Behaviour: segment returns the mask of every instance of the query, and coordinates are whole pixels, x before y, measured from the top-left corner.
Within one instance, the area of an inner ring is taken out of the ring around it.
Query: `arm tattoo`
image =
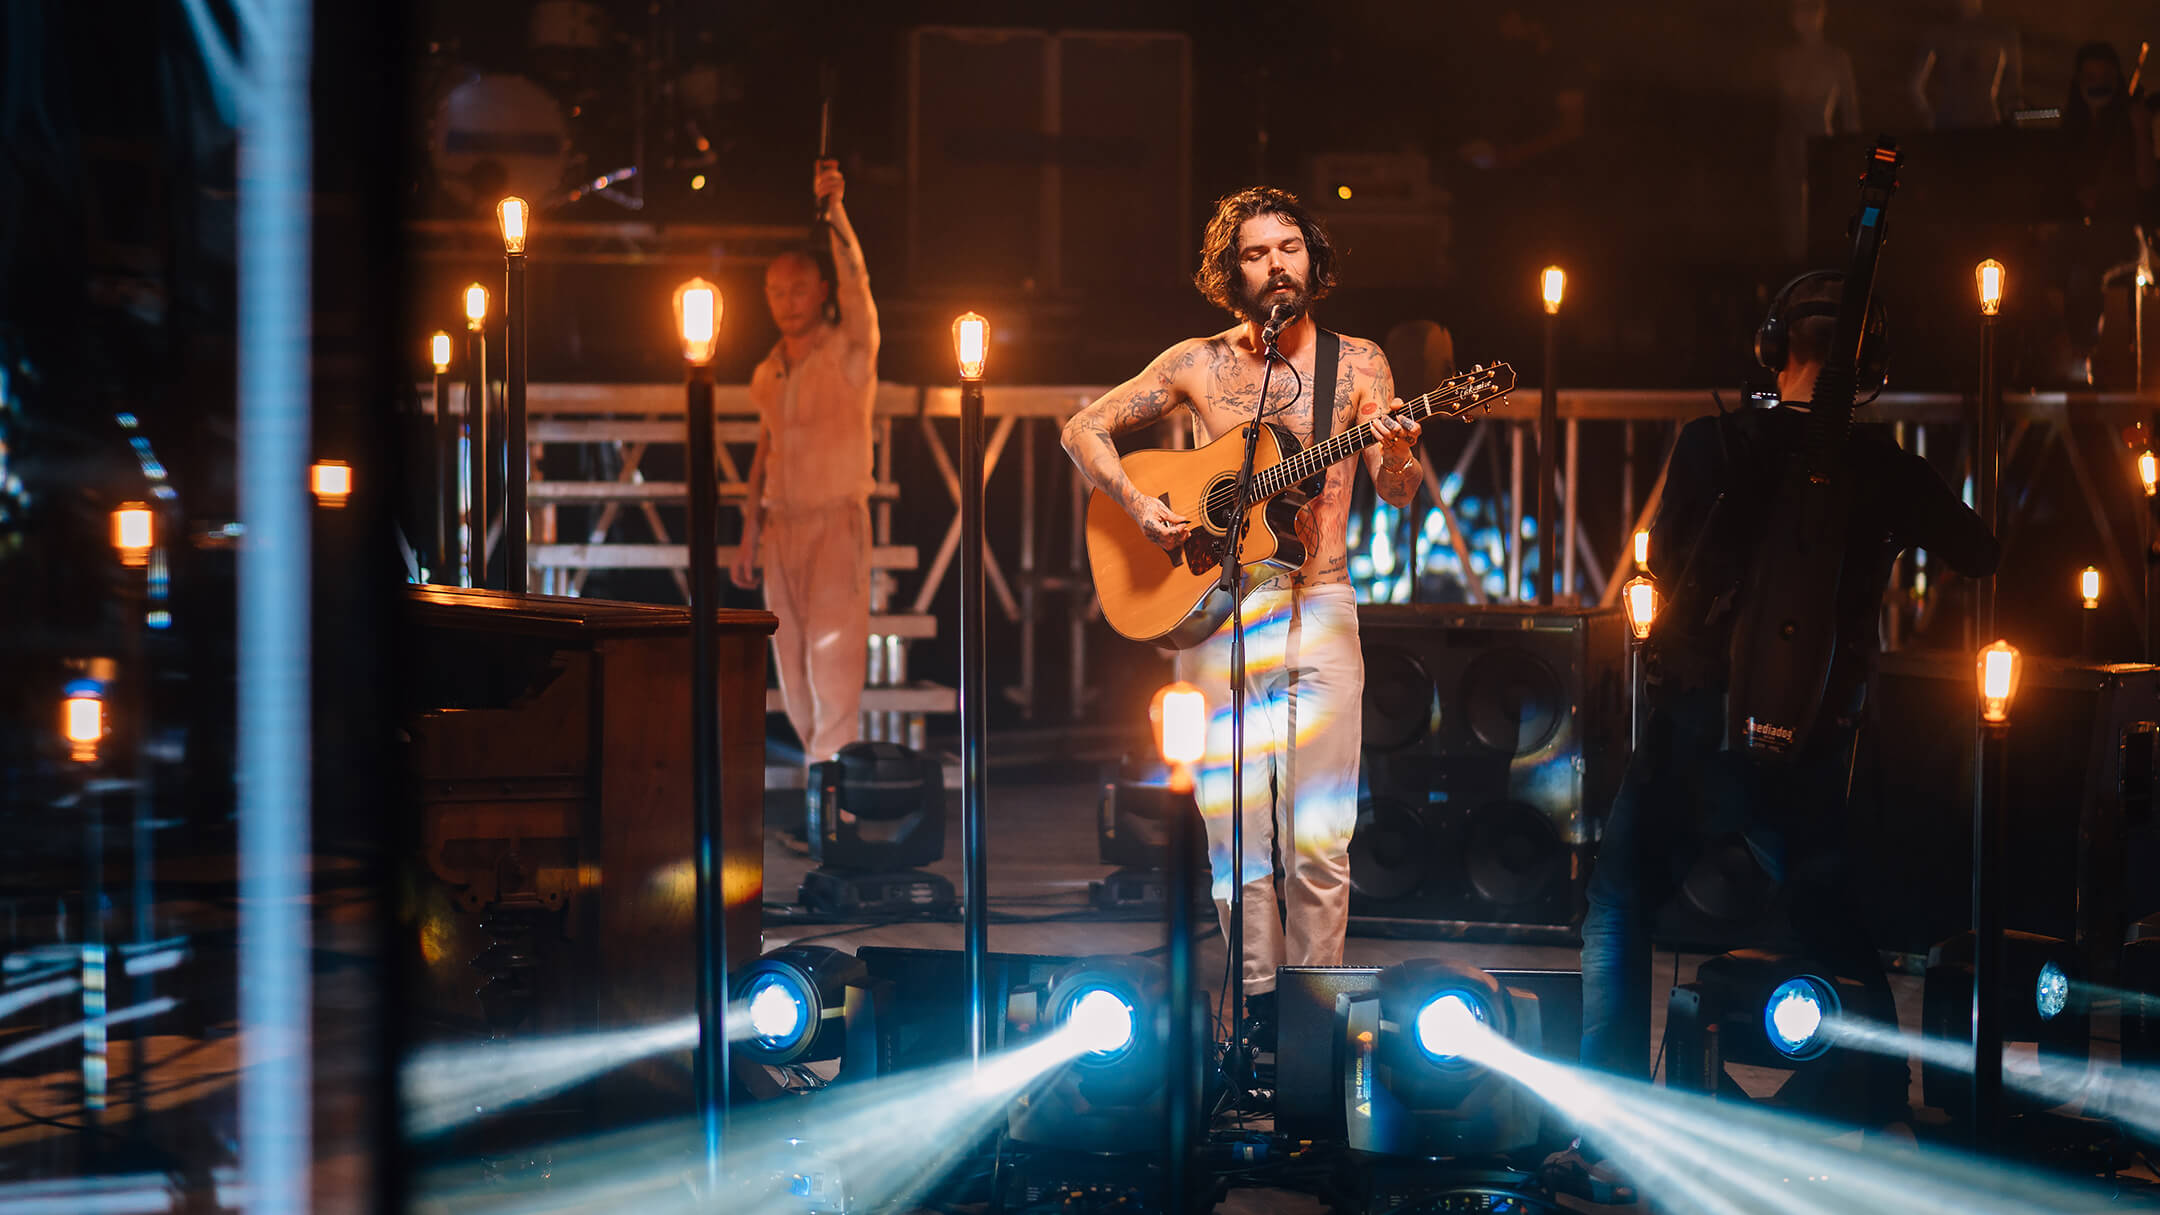
[[[1398,467],[1392,465],[1384,447],[1374,475],[1375,491],[1384,500],[1397,507],[1407,506],[1413,499],[1422,482],[1417,449],[1413,444],[1407,462]],[[1391,368],[1378,347],[1367,346],[1363,352],[1367,357],[1363,360],[1368,377],[1368,399],[1379,411],[1390,409],[1396,393]]]
[[[1391,368],[1383,357],[1376,357],[1370,369],[1371,377],[1370,392],[1373,400],[1384,409],[1388,408],[1396,394],[1396,388]],[[1380,352],[1375,350],[1373,355],[1378,356]]]
[[[1384,465],[1375,479],[1375,488],[1380,497],[1399,508],[1409,505],[1422,483],[1422,475],[1414,453],[1410,460],[1398,469]]]
[[[1121,403],[1113,403],[1108,413],[1107,428],[1111,433],[1119,433],[1149,424],[1160,418],[1170,407],[1172,394],[1168,379],[1164,377],[1155,384],[1132,394]]]
[[[1162,355],[1145,372],[1076,412],[1063,429],[1063,446],[1086,477],[1098,488],[1129,507],[1138,493],[1124,472],[1113,436],[1155,422],[1182,400],[1183,392],[1176,386],[1179,375],[1193,364],[1198,343],[1187,343]]]

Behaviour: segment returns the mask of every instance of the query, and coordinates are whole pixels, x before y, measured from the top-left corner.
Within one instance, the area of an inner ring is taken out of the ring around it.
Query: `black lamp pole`
[[[1997,312],[1983,305],[1983,316],[1981,384],[1978,433],[1976,441],[1975,507],[1992,533],[1999,525],[1999,469],[2002,426],[2002,404],[1997,362]],[[1981,581],[1977,616],[1979,623],[1978,645],[1987,645],[1994,639],[1996,604],[1996,583],[1992,576]]]
[[[488,508],[488,464],[487,407],[488,385],[484,320],[470,324],[467,343],[467,383],[465,406],[468,447],[468,507],[469,529],[467,540],[468,585],[477,588],[486,587]]]
[[[1985,1152],[1995,1147],[2002,1129],[2003,978],[2003,919],[1999,898],[2002,877],[2009,723],[1980,721],[1976,754],[1974,822],[1975,844],[1972,901],[1974,952],[1972,1026],[1975,1053],[1972,1092],[1974,1147]]]
[[[2148,490],[2141,518],[2141,534],[2145,551],[2142,575],[2142,590],[2140,624],[2140,660],[2149,663],[2154,661],[2154,643],[2156,631],[2154,627],[2155,607],[2153,589],[2155,564],[2160,562],[2160,528],[2156,528],[2156,506],[2160,504]]]
[[[1203,859],[1197,802],[1188,794],[1175,799],[1170,839],[1166,952],[1169,1002],[1166,1071],[1168,1080],[1166,1122],[1165,1213],[1181,1215],[1192,1208],[1192,1152],[1199,1120],[1200,1078],[1195,1015],[1198,997],[1193,908],[1198,896],[1196,872]]]
[[[1557,570],[1556,529],[1553,525],[1552,501],[1557,437],[1557,388],[1556,383],[1557,307],[1548,305],[1543,328],[1543,371],[1538,423],[1539,428],[1536,505],[1536,524],[1539,538],[1538,605],[1551,606],[1554,600],[1554,583]]]
[[[1975,1055],[1972,1096],[1974,1145],[1983,1152],[1993,1147],[2000,1132],[2002,1095],[2002,920],[2000,904],[2008,719],[2007,704],[2000,721],[1988,721],[1984,711],[1977,715],[1974,784],[1974,866],[1972,892],[1974,947],[1972,1026]],[[1981,386],[1976,454],[1976,508],[1991,533],[1998,528],[2001,400],[1997,368],[1997,315],[2002,288],[2002,270],[1997,263],[1991,285],[1986,262],[1978,268],[1983,317]],[[1996,579],[1991,576],[1980,581],[1978,615],[1982,645],[1992,644],[1995,630]],[[1980,703],[1986,704],[1985,661],[1982,657]]]
[[[1972,1106],[1972,1140],[1977,1148],[1992,1148],[2002,1128],[2002,910],[1997,894],[2002,888],[2002,798],[2009,765],[2009,714],[2005,710],[1999,723],[1976,717],[1979,736],[1972,751]],[[1976,505],[1989,533],[1998,531],[2002,446],[2002,386],[1996,372],[1996,322],[2002,296],[2002,266],[1995,264],[1991,282],[1988,261],[1974,270],[1981,286],[1981,425],[1974,441]],[[1996,634],[1996,579],[1986,576],[1979,587],[1980,644],[1991,644]],[[1980,700],[1985,706],[1985,656]]]
[[[455,585],[461,560],[458,536],[459,508],[458,479],[458,424],[449,407],[449,372],[447,357],[434,365],[434,401],[438,458],[438,530],[435,568],[437,582]],[[448,335],[439,335],[442,355],[448,355]]]
[[[528,334],[526,304],[526,255],[521,251],[506,252],[506,288],[505,505],[504,520],[505,589],[522,594],[530,589],[527,556],[527,466],[530,451],[526,439],[527,417],[526,405]]]
[[[960,391],[961,576],[960,589],[961,676],[959,693],[962,763],[962,806],[965,898],[964,944],[971,1058],[979,1061],[988,1044],[989,1002],[986,988],[987,924],[987,838],[985,814],[986,770],[984,744],[987,704],[985,672],[984,490],[983,387],[979,373],[962,379]]]
[[[718,1192],[722,1139],[729,1099],[725,1013],[727,998],[726,901],[724,891],[720,828],[719,691],[716,665],[715,612],[718,608],[714,388],[710,365],[692,364],[686,394],[688,511],[687,553],[691,607],[691,707],[698,958],[697,1000],[700,1029],[695,1085],[708,1183]]]

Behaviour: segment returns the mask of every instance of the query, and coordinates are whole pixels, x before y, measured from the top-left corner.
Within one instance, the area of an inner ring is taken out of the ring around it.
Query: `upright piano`
[[[687,608],[421,585],[406,591],[398,683],[405,689],[401,738],[417,821],[400,890],[399,929],[408,956],[410,1041],[500,1039],[669,1022],[694,1012],[696,993],[690,687],[690,614]],[[721,610],[716,645],[721,703],[721,834],[730,965],[756,957],[760,939],[766,654],[776,620],[765,612]]]

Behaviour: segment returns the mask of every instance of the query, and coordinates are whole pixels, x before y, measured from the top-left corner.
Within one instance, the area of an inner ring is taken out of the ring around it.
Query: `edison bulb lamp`
[[[719,288],[700,277],[681,284],[674,294],[674,304],[679,336],[686,361],[696,366],[705,366],[712,360],[717,344],[717,332],[723,312],[723,300]]]
[[[314,463],[311,470],[311,488],[319,505],[329,509],[338,509],[344,506],[352,490],[352,468],[344,461],[325,460]]]
[[[513,255],[523,255],[526,249],[529,209],[526,201],[516,195],[502,199],[497,208],[498,219],[506,253]]]
[[[154,526],[152,513],[144,503],[128,501],[112,512],[112,544],[124,566],[137,567],[145,565],[154,542]]]
[[[430,357],[435,373],[439,375],[447,373],[451,360],[451,339],[448,333],[439,331],[430,339]]]
[[[957,318],[952,326],[955,354],[961,378],[966,381],[980,381],[983,377],[987,352],[987,320],[978,314],[970,311]]]
[[[1205,695],[1189,682],[1179,681],[1165,686],[1156,693],[1151,710],[1159,750],[1166,764],[1193,763],[1202,758],[1205,749],[1206,711]]]
[[[99,746],[106,732],[102,689],[95,680],[79,679],[70,683],[65,691],[62,709],[62,732],[70,746],[70,758],[77,762],[93,762],[97,759]]]
[[[1207,712],[1205,696],[1197,687],[1183,680],[1162,687],[1154,696],[1150,711],[1159,753],[1170,770],[1170,786],[1178,793],[1192,790],[1192,767],[1205,755]]]
[[[1555,265],[1544,268],[1541,277],[1542,297],[1546,314],[1557,314],[1562,304],[1566,283],[1566,274],[1561,267]]]
[[[482,329],[488,313],[488,294],[485,287],[477,283],[472,283],[465,290],[465,312],[469,330],[477,332]]]
[[[1646,639],[1652,628],[1659,606],[1659,597],[1655,583],[1649,578],[1638,575],[1623,586],[1624,603],[1631,632],[1637,640]]]
[[[1979,684],[1981,717],[1985,722],[1999,725],[2008,723],[2021,672],[2020,653],[2005,640],[1998,640],[1980,651],[1977,669]]]
[[[1975,270],[1975,277],[1982,313],[1986,316],[1998,315],[2005,288],[2005,266],[1997,260],[1990,258],[1979,263]]]

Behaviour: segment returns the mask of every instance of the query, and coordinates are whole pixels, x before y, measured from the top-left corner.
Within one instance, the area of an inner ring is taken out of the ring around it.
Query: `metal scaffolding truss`
[[[534,384],[529,391],[534,468],[547,444],[606,444],[619,454],[619,473],[609,482],[540,481],[531,486],[534,585],[551,593],[578,594],[592,568],[663,568],[682,578],[685,549],[668,536],[657,507],[682,500],[682,483],[646,481],[639,467],[650,444],[681,442],[683,394],[679,385]],[[1064,627],[1063,657],[1070,667],[1067,710],[1076,717],[1087,709],[1087,635],[1100,610],[1084,559],[1085,478],[1063,462],[1044,476],[1040,428],[1057,426],[1105,390],[1102,386],[993,386],[985,398],[991,428],[985,458],[986,483],[1018,441],[1018,536],[985,553],[985,575],[997,610],[1022,633],[1018,680],[1004,692],[1025,715],[1038,711],[1042,629]],[[876,489],[873,497],[875,672],[910,713],[949,712],[950,690],[902,687],[907,642],[936,636],[934,605],[952,571],[959,541],[958,476],[950,451],[960,406],[957,388],[882,383],[875,402]],[[1575,390],[1559,392],[1562,450],[1555,462],[1563,601],[1611,606],[1630,573],[1629,537],[1652,520],[1662,497],[1664,460],[1680,424],[1713,409],[1707,390]],[[2052,392],[2007,397],[2005,470],[2022,451],[2028,477],[2053,453],[2065,459],[2093,522],[2106,564],[2119,587],[2142,586],[2131,548],[2142,533],[2136,512],[2134,450],[2088,440],[2150,420],[2155,402],[2139,395]],[[1523,587],[1522,505],[1536,497],[1522,479],[1537,466],[1532,418],[1496,411],[1470,423],[1449,469],[1429,460],[1415,513],[1438,512],[1443,525],[1429,543],[1447,545],[1471,603],[1512,600],[1483,590],[1458,508],[1465,492],[1479,493],[1508,513],[1504,559],[1513,591]],[[891,464],[894,427],[917,426],[954,511],[927,563],[913,546],[892,544],[892,511],[901,496]],[[1957,393],[1888,393],[1867,410],[1867,420],[1893,424],[1906,445],[1948,456],[1961,479],[1969,461],[1973,398]],[[757,425],[746,386],[721,386],[717,398],[722,501],[739,508]],[[1586,504],[1578,487],[1587,424],[1592,461],[1621,462],[1615,500]],[[1067,560],[1056,570],[1043,563],[1043,513],[1061,492],[1069,498]],[[1897,597],[1886,622],[1893,636],[1925,622],[1937,599],[1923,594]],[[568,504],[603,507],[583,536],[561,537],[557,512]],[[613,537],[626,508],[642,513],[658,541],[624,542]],[[1166,422],[1169,444],[1191,445],[1191,419],[1179,414]],[[1658,463],[1646,494],[1637,492],[1638,450]],[[921,575],[905,598],[895,574]]]

